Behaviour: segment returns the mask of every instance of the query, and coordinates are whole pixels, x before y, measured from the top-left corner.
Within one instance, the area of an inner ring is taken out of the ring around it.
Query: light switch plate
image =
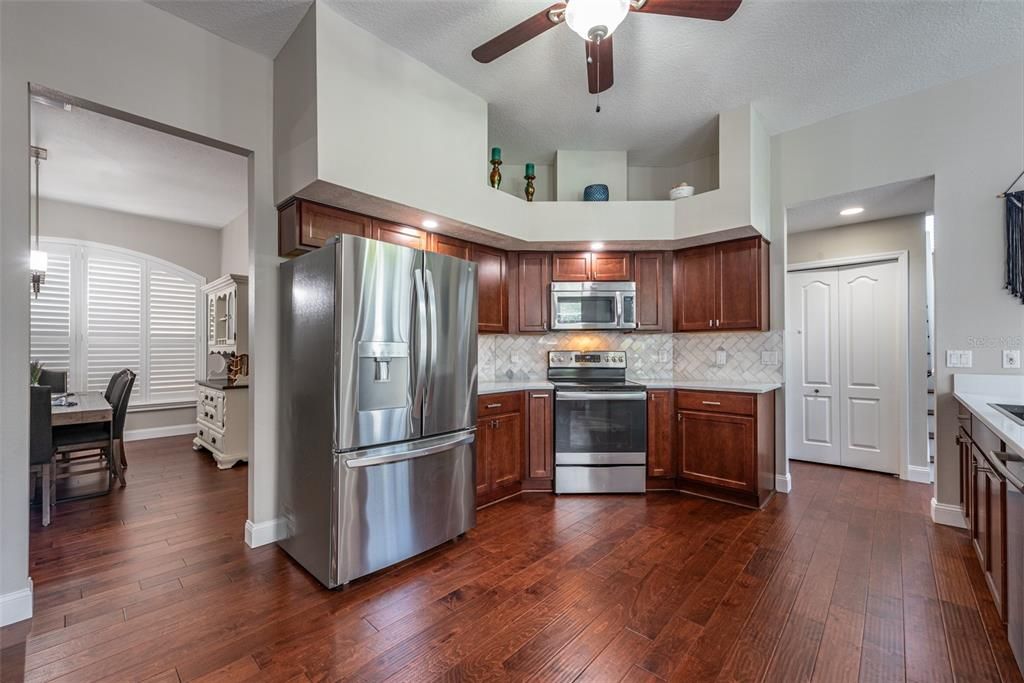
[[[1004,349],[1002,352],[1002,367],[1005,369],[1021,369],[1021,353],[1020,349]]]
[[[671,352],[669,349],[663,349],[659,351],[659,363],[668,363],[672,361]]]
[[[520,361],[520,355],[516,352],[511,352],[509,358],[511,365],[519,365]]]
[[[946,368],[971,368],[973,365],[973,352],[968,350],[947,350],[946,355]]]
[[[775,366],[779,365],[779,351],[761,351],[761,365]]]

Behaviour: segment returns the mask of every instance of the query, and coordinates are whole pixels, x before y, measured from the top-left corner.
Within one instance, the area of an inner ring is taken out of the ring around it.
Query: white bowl
[[[670,199],[679,199],[693,196],[695,187],[689,185],[672,188],[670,191]]]

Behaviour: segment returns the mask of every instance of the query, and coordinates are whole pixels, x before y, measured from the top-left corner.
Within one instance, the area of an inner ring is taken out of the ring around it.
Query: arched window
[[[69,371],[68,391],[104,391],[112,374],[125,366],[138,373],[133,394],[133,404],[151,406],[195,401],[195,382],[202,368],[203,352],[201,288],[206,279],[189,270],[142,253],[81,240],[41,238],[40,247],[48,256],[46,279],[38,298],[31,301],[31,359],[42,361],[47,369]]]

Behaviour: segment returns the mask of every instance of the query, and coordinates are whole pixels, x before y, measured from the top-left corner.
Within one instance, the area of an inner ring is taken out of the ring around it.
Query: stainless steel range
[[[550,351],[548,358],[548,378],[555,386],[555,493],[641,493],[645,491],[647,446],[646,387],[626,379],[626,353],[622,351]]]

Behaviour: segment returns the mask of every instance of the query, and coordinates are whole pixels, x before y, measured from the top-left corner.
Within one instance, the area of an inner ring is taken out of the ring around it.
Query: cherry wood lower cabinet
[[[522,489],[524,450],[524,409],[522,391],[507,393],[482,395],[478,399],[476,474],[476,502],[478,507],[518,493]]]
[[[675,448],[677,468],[677,487],[682,491],[755,507],[762,507],[774,493],[775,468],[774,445],[774,393],[750,394],[723,392],[676,390]]]
[[[526,413],[526,441],[525,464],[526,473],[523,482],[523,490],[552,491],[554,468],[553,457],[554,453],[553,428],[553,391],[526,391],[525,395]]]
[[[674,424],[673,390],[649,390],[647,408],[647,465],[648,489],[673,489],[676,472],[676,455],[673,448]]]

